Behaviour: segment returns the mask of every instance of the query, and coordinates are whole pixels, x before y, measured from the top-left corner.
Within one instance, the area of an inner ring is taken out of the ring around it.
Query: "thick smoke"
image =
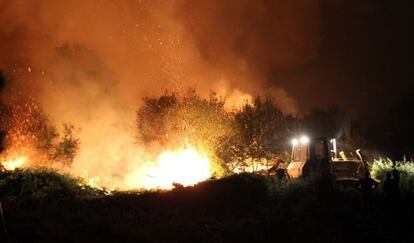
[[[128,165],[120,166],[136,154],[131,155],[133,143],[135,112],[139,105],[141,97],[160,94],[166,89],[178,91],[193,87],[206,96],[212,90],[226,97],[231,105],[238,105],[254,94],[265,92],[274,94],[282,110],[287,113],[296,113],[298,109],[296,102],[283,88],[277,85],[277,80],[270,80],[267,73],[273,67],[286,68],[301,65],[316,56],[319,44],[319,2],[310,0],[290,1],[256,1],[242,0],[236,1],[204,0],[150,1],[125,0],[113,1],[98,0],[46,1],[16,0],[0,0],[0,68],[10,80],[9,85],[23,89],[37,99],[55,124],[69,121],[80,127],[81,150],[74,167],[75,173],[97,173],[103,175],[123,173],[120,168],[128,169]]]
[[[250,1],[246,0],[230,1],[134,1],[130,0],[114,1],[97,0],[83,1],[19,1],[1,1],[0,66],[5,72],[13,76],[23,75],[25,85],[40,92],[39,96],[47,96],[48,92],[40,90],[65,74],[65,65],[58,66],[59,75],[53,65],[55,60],[63,54],[58,52],[64,45],[81,47],[94,55],[102,70],[108,73],[115,84],[111,91],[121,93],[123,98],[129,103],[134,103],[140,96],[158,93],[166,88],[179,90],[189,86],[197,86],[203,93],[213,89],[225,95],[231,95],[234,91],[249,94],[271,90],[281,99],[282,107],[286,112],[295,112],[297,108],[295,103],[285,91],[274,85],[269,90],[269,83],[278,83],[267,79],[268,69],[275,67],[284,68],[301,65],[311,59],[317,54],[319,42],[319,15],[320,7],[318,1],[308,0],[294,1]],[[77,58],[77,65],[81,66],[92,60],[86,54],[82,54],[86,59]],[[51,73],[55,73],[52,81]],[[31,73],[27,73],[30,66]]]

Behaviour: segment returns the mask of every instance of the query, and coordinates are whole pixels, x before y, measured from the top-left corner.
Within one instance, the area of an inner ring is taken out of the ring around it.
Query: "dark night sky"
[[[370,113],[374,111],[383,111],[385,104],[394,102],[400,96],[404,95],[409,87],[413,85],[412,52],[412,18],[407,5],[390,1],[337,1],[337,3],[324,3],[322,18],[323,25],[322,32],[323,37],[319,55],[301,67],[289,69],[274,69],[272,75],[277,80],[281,80],[283,85],[291,94],[296,90],[302,90],[304,95],[297,98],[305,109],[315,105],[320,106],[327,104],[334,104],[343,105],[347,108],[359,112]]]

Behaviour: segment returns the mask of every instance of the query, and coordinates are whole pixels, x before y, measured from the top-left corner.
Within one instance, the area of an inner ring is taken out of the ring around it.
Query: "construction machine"
[[[359,149],[355,151],[355,154],[342,151],[338,152],[336,140],[335,138],[331,139],[324,138],[310,139],[305,136],[303,136],[298,139],[292,139],[292,146],[291,161],[286,169],[291,179],[292,178],[305,178],[313,176],[325,175],[329,175],[333,177],[337,180],[357,180],[363,177],[363,175],[366,169],[366,165]]]

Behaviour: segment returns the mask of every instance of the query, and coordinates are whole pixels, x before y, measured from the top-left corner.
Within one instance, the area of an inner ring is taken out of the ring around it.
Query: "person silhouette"
[[[282,168],[278,168],[276,171],[276,175],[278,179],[278,181],[286,181],[290,179],[290,177],[286,169]]]
[[[373,193],[378,184],[376,181],[371,178],[369,171],[365,171],[365,177],[359,180],[357,184],[357,186],[361,193],[362,199],[361,209],[362,215],[364,215],[371,212],[372,211],[373,203]]]
[[[315,187],[315,194],[317,198],[325,216],[329,214],[330,210],[330,206],[332,203],[333,196],[334,190],[334,186],[333,179],[331,175],[328,170],[322,170],[314,185]]]
[[[392,195],[391,193],[392,198],[393,206],[396,207],[400,199],[400,174],[398,170],[394,167],[394,168],[392,171],[391,188]]]
[[[393,189],[393,185],[392,176],[391,172],[387,172],[386,174],[386,178],[383,185],[383,192],[386,206],[389,207],[391,206],[392,201],[394,192]]]

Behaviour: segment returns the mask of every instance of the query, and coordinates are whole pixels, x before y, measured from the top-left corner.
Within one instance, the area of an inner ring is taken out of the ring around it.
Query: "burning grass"
[[[107,185],[110,190],[121,189],[172,189],[175,184],[183,186],[190,186],[207,179],[212,176],[212,166],[209,158],[192,147],[188,147],[173,151],[167,150],[163,152],[152,162],[147,162],[147,166],[138,169],[126,174],[119,184],[119,189],[114,186],[112,181],[97,177],[89,177],[87,174],[80,179],[78,183],[90,187],[105,191],[104,185]],[[41,169],[34,169],[28,162],[28,157],[24,156],[11,156],[3,159],[0,164],[3,168],[6,174],[16,172],[16,173],[35,174],[44,173],[59,174],[58,170],[46,169],[50,167],[45,167]]]
[[[18,156],[14,157],[10,157],[1,163],[1,166],[3,166],[5,170],[14,170],[18,168],[20,168],[26,163],[28,158],[25,156]]]

